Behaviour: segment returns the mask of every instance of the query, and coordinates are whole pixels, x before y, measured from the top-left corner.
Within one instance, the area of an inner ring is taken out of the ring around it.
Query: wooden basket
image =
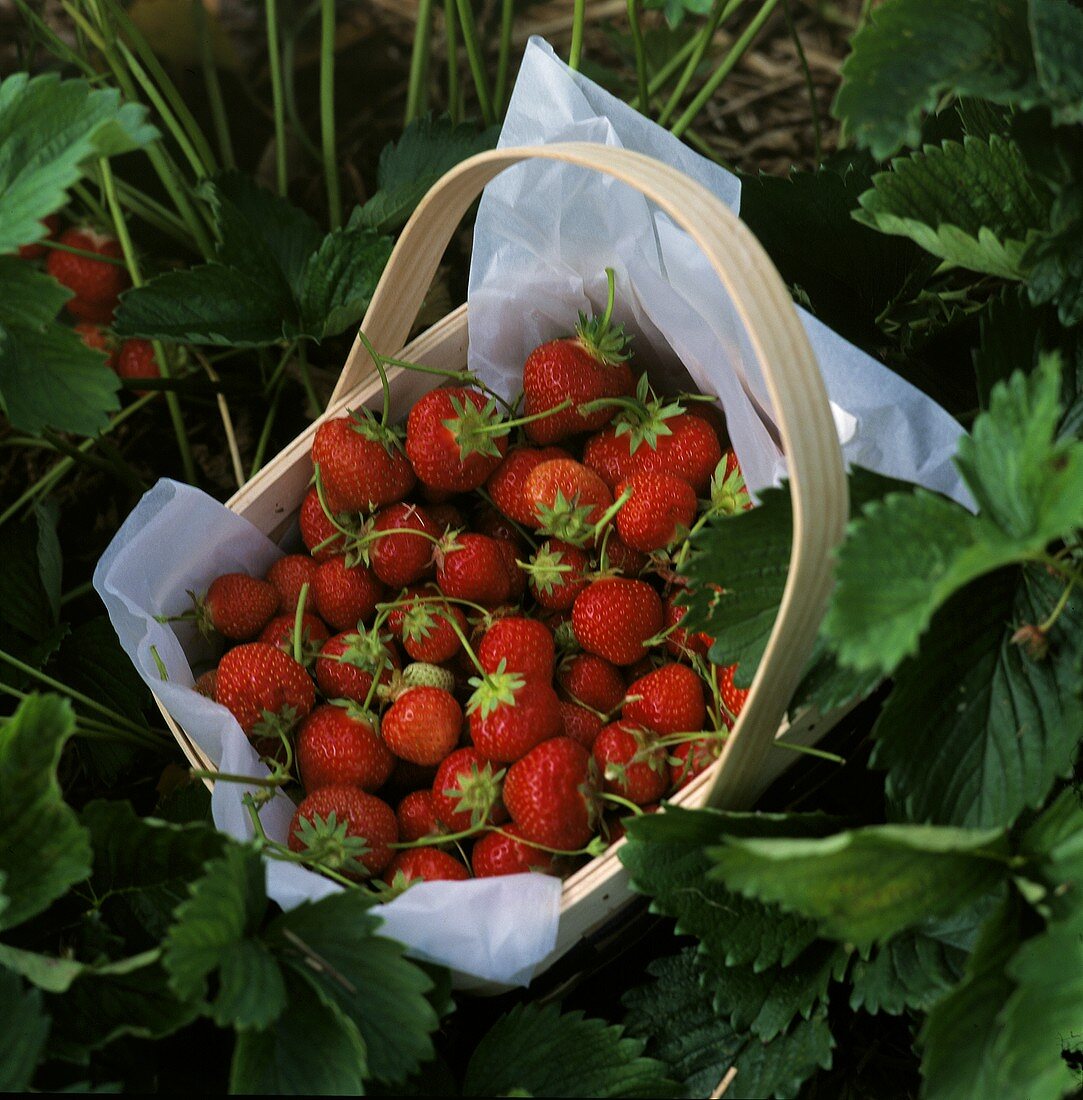
[[[455,372],[466,367],[467,313],[463,305],[403,347],[447,245],[460,220],[488,182],[505,169],[528,159],[557,160],[602,172],[633,187],[667,213],[702,249],[734,303],[769,391],[789,469],[793,514],[793,553],[780,610],[743,709],[719,759],[672,800],[680,806],[746,809],[793,760],[795,753],[775,747],[776,738],[800,745],[814,744],[845,711],[822,715],[807,711],[786,721],[786,708],[810,654],[832,584],[832,551],[841,540],[849,509],[844,466],[825,387],[813,353],[782,280],[758,242],[732,212],[701,185],[655,159],[627,150],[583,142],[485,152],[452,169],[430,190],[405,227],[374,294],[361,328],[379,353]],[[379,409],[383,391],[366,350],[356,341],[327,410],[228,502],[228,506],[275,541],[290,527],[312,478],[311,445],[318,423],[361,405]],[[537,968],[540,973],[632,899],[618,853],[622,840],[565,880],[556,950]],[[438,377],[393,367],[388,371],[393,421],[403,420],[416,400],[441,381]],[[165,719],[193,766],[212,771],[215,766],[175,722],[159,701]]]

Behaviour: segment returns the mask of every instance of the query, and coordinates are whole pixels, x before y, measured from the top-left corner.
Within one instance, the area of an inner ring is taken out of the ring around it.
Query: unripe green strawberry
[[[424,662],[411,662],[402,671],[403,686],[410,687],[416,687],[425,686],[439,688],[448,692],[453,691],[455,683],[454,673],[438,665]]]

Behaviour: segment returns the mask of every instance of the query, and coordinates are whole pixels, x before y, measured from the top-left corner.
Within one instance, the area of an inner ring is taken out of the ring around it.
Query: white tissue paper
[[[510,169],[488,186],[478,211],[469,286],[470,367],[506,395],[519,390],[521,364],[532,347],[569,329],[569,318],[605,303],[605,266],[614,267],[618,282],[616,315],[635,334],[637,359],[668,385],[717,393],[748,482],[754,490],[776,482],[786,469],[770,427],[770,402],[728,301],[696,246],[665,216],[624,185],[573,166],[535,162]],[[190,608],[188,591],[203,592],[217,575],[234,570],[261,575],[283,551],[247,522],[194,488],[164,479],[142,498],[100,560],[93,579],[120,639],[140,674],[188,735],[223,772],[259,777],[268,774],[230,712],[193,691],[192,666],[210,655],[194,628],[155,621]],[[383,933],[407,945],[412,955],[451,967],[460,987],[525,985],[555,945],[561,893],[560,881],[542,874],[452,883],[421,883],[377,910],[384,919]],[[936,404],[799,309],[824,374],[846,459],[969,502],[949,461],[962,428]],[[626,146],[668,162],[708,187],[735,211],[739,208],[740,182],[560,62],[547,44],[534,38],[528,46],[500,138],[501,147],[583,139]],[[267,893],[286,909],[342,889],[298,865],[267,859]],[[224,781],[215,785],[212,807],[216,827],[242,840],[252,837],[252,825],[241,803],[244,786]],[[267,835],[284,842],[294,805],[281,793],[260,812]],[[744,369],[752,399],[736,379]]]

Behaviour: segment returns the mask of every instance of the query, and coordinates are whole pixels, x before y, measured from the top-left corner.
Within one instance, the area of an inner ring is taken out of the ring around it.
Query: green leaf
[[[69,702],[52,695],[27,697],[9,720],[0,725],[0,870],[6,877],[4,888],[9,906],[0,913],[0,929],[12,928],[37,914],[90,873],[91,853],[86,832],[80,827],[73,811],[64,802],[56,771],[64,744],[75,728],[75,717]]]
[[[672,28],[681,24],[686,13],[694,15],[704,15],[711,10],[712,0],[644,0],[644,9],[656,9],[664,11],[667,24]]]
[[[58,993],[65,992],[74,980],[89,969],[87,965],[72,959],[45,955],[0,943],[0,967],[22,976],[32,984],[47,992]]]
[[[360,1095],[364,1093],[366,1047],[355,1026],[334,1004],[321,1000],[310,986],[290,970],[285,973],[284,1009],[269,1027],[261,1030],[251,1029],[238,1032],[231,1065],[230,1093],[249,1095]]]
[[[378,191],[361,207],[356,208],[349,222],[348,229],[364,227],[388,233],[401,227],[428,190],[443,174],[468,157],[494,147],[499,130],[495,127],[479,131],[474,123],[455,124],[446,116],[434,117],[430,114],[415,120],[408,125],[399,140],[386,146],[381,153],[377,173]]]
[[[882,232],[907,237],[948,264],[1006,278],[1019,278],[1023,274],[1022,257],[1029,232],[1046,227],[1051,199],[1048,190],[1029,173],[1021,152],[1015,143],[993,135],[987,142],[969,136],[961,143],[949,141],[892,161],[892,171],[874,175],[871,189],[860,196],[855,219]]]
[[[40,581],[49,604],[52,620],[54,624],[59,620],[62,576],[63,565],[61,548],[57,532],[57,525],[59,517],[59,507],[53,500],[35,504],[34,513],[38,529],[38,536],[36,549]]]
[[[0,527],[0,554],[5,566],[0,572],[0,617],[13,628],[34,641],[44,641],[56,632],[58,616],[54,608],[54,599],[59,600],[55,553],[55,512],[38,509],[33,517],[19,522],[10,522]],[[43,563],[49,575],[48,582],[43,572]]]
[[[1066,0],[1030,0],[1030,26],[1038,79],[1052,109],[1054,122],[1065,125],[1083,122],[1083,67],[1079,64],[1083,53],[1083,13]]]
[[[65,638],[57,654],[57,665],[60,678],[67,684],[107,705],[128,719],[141,724],[146,722],[144,708],[152,702],[148,689],[123,649],[107,616],[102,615],[81,623]]]
[[[792,1097],[797,1095],[803,1083],[819,1069],[830,1069],[832,1062],[832,1051],[835,1044],[825,1017],[818,1015],[807,1021],[798,1021],[791,1030],[767,1043],[751,1040],[735,1062],[736,1075],[725,1094],[728,1100],[756,1100],[763,1097]]]
[[[25,989],[19,977],[0,967],[0,1091],[7,1093],[19,1093],[28,1091],[36,1068],[44,1049],[50,1026],[50,1020],[43,1010],[42,995],[38,989]]]
[[[480,1097],[519,1095],[558,1097],[656,1097],[673,1095],[674,1084],[665,1078],[665,1067],[657,1061],[642,1056],[644,1041],[623,1036],[623,1029],[574,1011],[562,1015],[556,1005],[519,1004],[496,1023],[478,1044],[467,1067],[462,1095]]]
[[[1006,0],[995,5],[984,0],[890,0],[874,9],[852,40],[850,54],[842,66],[843,80],[832,110],[843,123],[843,133],[882,161],[904,146],[919,143],[921,114],[933,110],[945,92],[988,99],[998,103],[1028,103],[1037,91],[1027,23],[1027,4],[1022,0]]]
[[[992,1054],[1006,1080],[1013,1082],[1017,1093],[1039,1100],[1044,1097],[1057,1098],[1079,1086],[1079,1076],[1062,1057],[1063,1048],[1080,1046],[1080,1024],[1083,1019],[1083,904],[1077,906],[1068,919],[1051,922],[1044,932],[1024,942],[1004,970],[1016,986],[1000,1014]]]
[[[169,341],[240,347],[257,347],[274,343],[297,332],[295,306],[269,295],[264,286],[242,271],[219,263],[210,263],[182,271],[168,272],[124,293],[117,308],[113,329],[120,338],[137,337]]]
[[[392,242],[388,237],[378,235],[370,230],[352,229],[338,229],[327,235],[317,251],[310,255],[300,275],[298,295],[303,328],[320,340],[339,333],[360,320],[390,254]]]
[[[972,903],[997,886],[1008,874],[1005,837],[999,831],[889,825],[868,827],[821,838],[724,838],[724,845],[708,849],[714,864],[710,877],[749,897],[775,902],[816,922],[824,935],[861,946],[884,940],[931,917],[946,915]]]
[[[1046,872],[1053,882],[1057,893],[1064,893],[1063,886],[1072,887],[1077,893],[1083,886],[1083,806],[1080,802],[1077,791],[1067,787],[1027,829],[1021,840],[1021,852],[1046,863]]]
[[[267,903],[264,882],[265,872],[259,855],[250,849],[230,844],[221,857],[207,864],[204,875],[190,886],[189,897],[178,909],[164,942],[163,960],[173,991],[185,1001],[206,997],[208,976],[217,971],[217,990],[209,1003],[211,1016],[220,1027],[232,1024],[239,1028],[265,1028],[284,1010],[286,993],[280,968],[271,951],[254,937],[262,921]]]
[[[872,731],[876,742],[870,765],[887,771],[887,793],[894,815],[904,820],[984,828],[1010,825],[1024,808],[1040,805],[1056,776],[1069,774],[1083,722],[1083,648],[1083,611],[1070,600],[1049,635],[1050,654],[1039,661],[1010,639],[1021,623],[1039,623],[1050,613],[1064,587],[1042,569],[1005,570],[970,585],[951,598],[937,614],[917,656],[903,663],[896,673],[894,688]]]
[[[133,150],[154,140],[159,133],[146,122],[147,109],[140,104],[122,104],[120,93],[112,88],[94,89],[84,80],[60,80],[58,74],[49,73],[31,78],[25,73],[15,73],[0,82],[0,255],[16,251],[19,246],[41,240],[47,232],[40,220],[65,205],[68,189],[80,178],[82,166],[89,160]]]
[[[373,933],[380,921],[368,911],[372,902],[355,891],[345,891],[312,903],[306,903],[277,918],[267,930],[267,943],[273,947],[280,958],[310,984],[324,1002],[331,1003],[357,1028],[368,1052],[367,1075],[388,1082],[401,1081],[434,1055],[430,1034],[438,1027],[438,1017],[426,996],[433,983],[421,968],[404,958],[402,945]]]
[[[909,1009],[925,1011],[957,983],[962,975],[967,952],[915,929],[902,933],[873,952],[869,960],[856,959],[851,974],[850,1006],[873,1014],[881,1012],[897,1015]]]
[[[1063,189],[1054,200],[1048,231],[1033,240],[1023,260],[1029,269],[1027,281],[1031,300],[1037,303],[1056,302],[1060,323],[1068,328],[1083,322],[1083,184],[1077,183]]]

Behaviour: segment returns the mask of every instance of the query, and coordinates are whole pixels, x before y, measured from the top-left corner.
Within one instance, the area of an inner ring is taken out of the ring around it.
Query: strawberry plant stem
[[[106,200],[129,272],[134,287],[140,287],[143,282],[137,258],[117,196],[112,173],[108,160],[102,158],[99,163],[102,182]],[[166,391],[165,398],[176,437],[186,480],[195,486],[197,480],[194,462],[177,394]],[[154,340],[152,344],[161,375],[165,380],[171,377],[170,367],[160,341]]]
[[[51,429],[46,428],[42,430],[42,438],[56,451],[93,470],[112,476],[116,476],[131,489],[140,494],[146,491],[147,486],[132,467],[117,453],[113,459],[103,458],[88,452],[83,452]]]
[[[121,258],[112,257],[88,250],[67,245],[51,239],[44,239],[37,243],[44,248],[69,253],[99,262],[103,262],[114,266],[125,267],[125,261]]]
[[[335,41],[335,0],[321,0],[321,29],[319,91],[322,153],[328,204],[329,225],[333,231],[342,225],[342,211],[338,167],[336,157],[336,139],[334,105]]]
[[[117,177],[115,181],[119,198],[122,204],[138,217],[186,247],[198,251],[189,228],[183,219],[156,200]]]
[[[705,26],[700,34],[695,37],[693,50],[676,84],[657,119],[659,125],[666,125],[686,91],[713,40],[719,25],[726,18],[739,6],[741,0],[730,0],[724,5],[721,0],[715,0]]]
[[[461,120],[462,111],[460,102],[461,94],[459,78],[457,32],[457,18],[455,12],[455,0],[445,0],[444,6],[445,46],[447,58],[447,109],[453,123],[458,124]]]
[[[639,108],[645,115],[649,113],[649,106],[650,98],[647,67],[647,61],[639,15],[639,0],[627,0],[627,10],[629,26],[635,56],[638,91],[638,100]]]
[[[228,403],[224,394],[219,391],[216,395],[216,402],[226,438],[234,475],[238,488],[242,487],[245,481],[244,472],[238,444]],[[196,359],[200,363],[211,382],[216,385],[220,382],[220,377],[203,354],[197,350],[192,349]]]
[[[778,4],[778,0],[765,0],[760,9],[683,113],[671,128],[671,132],[678,137],[682,136],[717,89],[747,51],[750,45]]]
[[[822,138],[820,114],[814,82],[802,42],[794,21],[789,0],[783,0],[783,8],[784,16],[800,62],[809,99],[811,120],[813,128],[814,154],[817,166],[822,158]]]
[[[772,743],[774,747],[813,756],[840,765],[844,765],[848,762],[842,756],[811,746],[804,745],[779,739],[775,739]]]
[[[297,39],[302,28],[312,13],[309,7],[291,31],[283,35],[282,46],[282,65],[286,116],[293,133],[315,162],[321,162],[321,152],[309,135],[302,119],[297,105],[295,76],[297,65],[295,60]]]
[[[652,97],[662,89],[677,70],[687,59],[696,47],[699,41],[698,37],[692,37],[687,40],[676,53],[649,78],[648,85],[648,96]],[[638,95],[625,101],[643,113],[647,113],[646,106]]]
[[[198,42],[204,81],[222,162],[225,168],[233,169],[236,165],[229,124],[224,102],[203,0],[191,0],[191,9]]]
[[[407,95],[404,116],[404,126],[409,124],[426,110],[428,102],[428,73],[431,49],[433,10],[432,6],[433,0],[419,0],[416,26],[410,62]]]
[[[457,0],[457,9],[469,66],[472,74],[479,107],[483,122],[486,127],[493,125],[495,121],[489,89],[472,9],[470,0]]]
[[[622,806],[628,809],[636,816],[641,816],[644,812],[642,807],[628,799],[610,792],[600,792],[600,798],[604,801]]]
[[[278,0],[266,0],[266,30],[269,68],[272,90],[272,102],[274,123],[275,145],[276,183],[279,195],[286,197],[288,188],[286,136],[280,49],[278,29]]]
[[[568,65],[574,72],[579,70],[582,56],[585,18],[586,0],[575,0],[573,8],[571,35],[571,42],[569,52]]]
[[[494,93],[495,113],[502,118],[505,107],[509,62],[511,49],[514,14],[514,0],[501,0],[501,17],[499,33],[498,53]]]
[[[322,405],[314,387],[309,368],[307,353],[307,345],[303,342],[299,342],[297,346],[298,360],[302,383],[309,402],[309,415],[313,418],[317,417],[322,411]]]
[[[302,643],[302,630],[304,611],[309,589],[309,582],[304,582],[299,593],[295,614],[292,636],[292,651],[293,658],[297,664],[303,664]]]

